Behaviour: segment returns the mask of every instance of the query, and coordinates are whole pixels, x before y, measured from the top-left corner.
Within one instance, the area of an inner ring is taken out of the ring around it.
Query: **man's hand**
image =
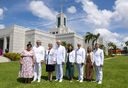
[[[41,64],[45,61],[41,60]]]
[[[101,67],[103,67],[102,63],[100,66]]]
[[[84,63],[81,64],[84,65]]]
[[[55,62],[53,60],[52,65],[55,65]]]
[[[63,61],[62,64],[65,64]]]

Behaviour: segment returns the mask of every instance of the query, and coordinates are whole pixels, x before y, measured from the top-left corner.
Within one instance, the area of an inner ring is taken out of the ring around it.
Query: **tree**
[[[99,40],[100,34],[101,33],[96,34],[96,35],[89,32],[87,32],[85,38],[85,43],[89,43],[91,39],[92,41],[92,49],[94,47],[94,43],[97,42],[98,38]]]
[[[85,43],[89,43],[91,39],[92,40],[94,36],[92,33],[88,32],[87,31],[85,38]]]
[[[97,43],[98,38],[99,40],[100,34],[99,32],[98,34],[94,35],[93,36],[92,46],[94,46],[95,41]]]
[[[65,42],[67,41],[63,41],[61,44],[63,45],[61,46],[64,46],[67,50],[70,45],[73,47],[72,44],[68,43]]]
[[[100,43],[99,48],[105,50],[105,47],[102,43],[101,45]]]
[[[128,46],[128,41],[127,42],[126,40],[125,45]]]
[[[128,49],[125,45],[125,47],[123,47],[123,50],[126,54]]]
[[[116,53],[117,47],[114,43],[110,42],[108,44],[110,50],[112,50],[112,48],[115,52],[116,55]]]

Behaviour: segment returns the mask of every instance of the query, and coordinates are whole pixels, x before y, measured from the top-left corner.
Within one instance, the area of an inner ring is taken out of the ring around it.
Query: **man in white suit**
[[[76,58],[76,62],[78,74],[78,81],[83,82],[83,70],[85,59],[85,49],[83,48],[81,48],[81,44],[79,43],[77,44],[78,48],[77,50],[76,48],[75,54]]]
[[[54,81],[58,81],[59,79],[59,82],[62,82],[63,78],[63,65],[65,62],[65,58],[66,52],[65,47],[61,45],[61,41],[59,39],[57,42],[57,45],[55,49],[55,53],[56,65],[56,80]]]
[[[36,45],[37,43],[37,45],[33,47],[33,51],[35,52],[35,59],[34,72],[34,77],[33,82],[37,80],[37,78],[39,83],[41,79],[42,67],[42,62],[44,61],[44,57],[45,53],[44,47],[41,46],[41,44],[40,40],[37,40]],[[38,72],[38,78],[37,75],[37,70]]]
[[[103,76],[102,68],[104,60],[104,54],[103,49],[102,51],[99,47],[99,44],[97,42],[95,45],[95,50],[93,51],[94,55],[94,62],[95,66],[96,78],[96,82],[98,82],[98,84],[102,84],[102,80]]]

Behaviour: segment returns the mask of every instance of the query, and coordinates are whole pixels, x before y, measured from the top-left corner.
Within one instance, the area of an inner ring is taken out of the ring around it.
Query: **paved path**
[[[107,58],[104,60],[108,60],[113,59],[117,56],[113,57]]]
[[[5,57],[1,56],[0,57],[0,63],[5,62],[10,62],[11,60]]]

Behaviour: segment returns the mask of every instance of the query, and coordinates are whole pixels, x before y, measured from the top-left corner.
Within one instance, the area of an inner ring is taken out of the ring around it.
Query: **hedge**
[[[20,54],[18,53],[4,53],[3,55],[8,58],[12,61],[18,61],[20,58]]]

